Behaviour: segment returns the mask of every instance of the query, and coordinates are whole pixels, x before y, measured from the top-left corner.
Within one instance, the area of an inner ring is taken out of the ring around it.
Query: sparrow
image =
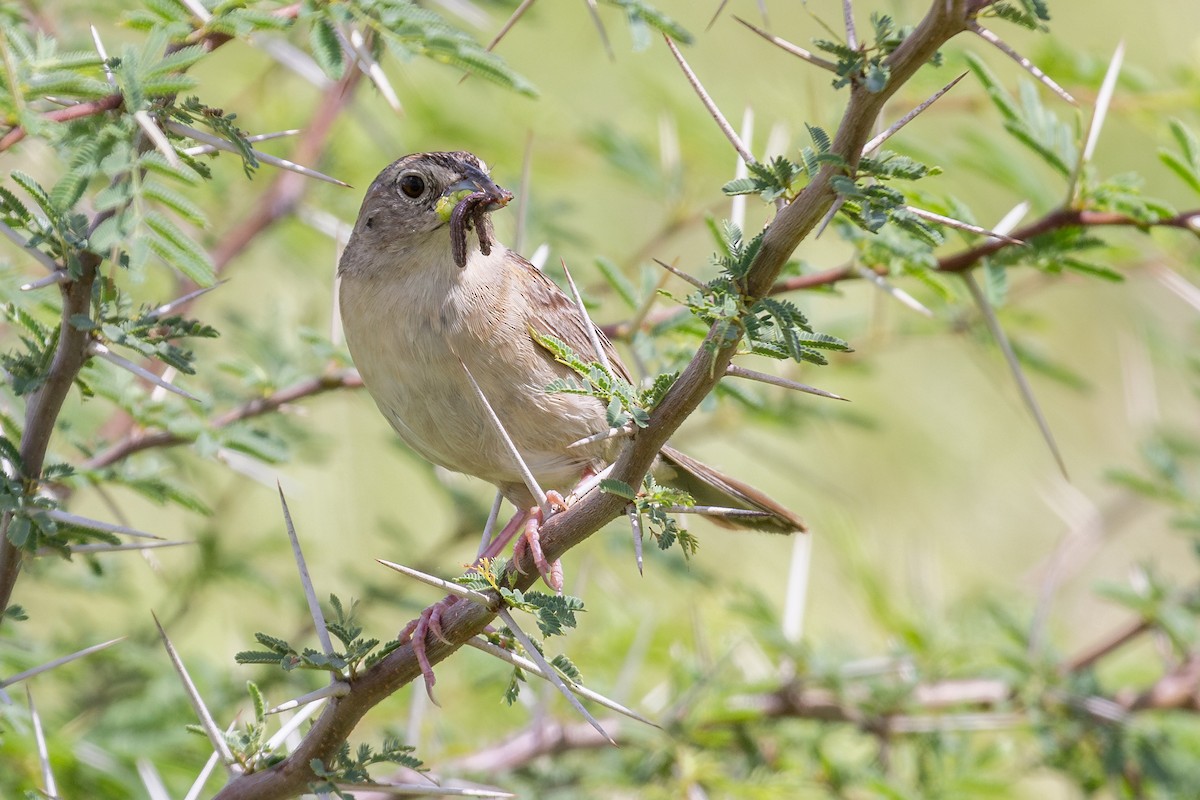
[[[588,328],[592,324],[550,278],[520,255],[495,241],[489,214],[505,206],[514,195],[494,183],[484,162],[468,151],[418,153],[402,157],[381,171],[368,189],[338,268],[340,308],[346,343],[367,390],[388,422],[413,450],[432,463],[491,482],[519,512],[495,541],[507,542],[523,526],[517,547],[528,547],[549,586],[560,588],[561,572],[542,558],[536,535],[541,513],[510,448],[487,408],[489,404],[529,469],[557,506],[562,494],[615,459],[625,439],[610,438],[578,446],[580,440],[609,429],[605,402],[593,396],[546,391],[551,382],[579,377],[539,344],[531,332],[559,338],[589,362],[594,351]],[[699,505],[732,507],[757,512],[754,516],[713,518],[720,524],[784,533],[805,530],[800,518],[762,493],[668,446],[664,447],[653,471],[657,481],[689,491]],[[597,328],[596,333],[614,373],[632,384],[632,379],[612,345]]]

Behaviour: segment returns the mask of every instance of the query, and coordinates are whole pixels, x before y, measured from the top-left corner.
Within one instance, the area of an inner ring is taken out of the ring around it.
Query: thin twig
[[[584,0],[594,25],[596,28],[604,49],[610,61],[615,61],[615,56],[604,25],[599,13],[595,0]]]
[[[674,267],[654,257],[653,261],[669,272],[675,275],[696,288],[703,289],[707,289],[707,284],[697,278]]]

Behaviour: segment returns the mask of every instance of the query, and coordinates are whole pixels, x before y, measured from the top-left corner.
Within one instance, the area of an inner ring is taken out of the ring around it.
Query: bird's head
[[[366,193],[355,229],[356,235],[403,241],[406,236],[418,238],[449,225],[453,209],[464,197],[481,192],[487,199],[482,211],[490,212],[505,206],[513,197],[511,192],[497,185],[489,176],[487,165],[469,151],[420,153],[406,156],[392,163],[379,174]]]

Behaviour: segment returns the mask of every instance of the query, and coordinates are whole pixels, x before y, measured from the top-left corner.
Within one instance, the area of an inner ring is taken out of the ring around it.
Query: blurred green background
[[[861,281],[794,296],[817,330],[834,333],[856,348],[822,368],[783,368],[781,373],[847,397],[847,404],[743,385],[749,401],[713,400],[675,438],[676,445],[762,488],[809,520],[813,545],[802,642],[831,659],[883,655],[907,645],[896,630],[915,629],[931,651],[945,644],[947,672],[963,667],[962,643],[986,634],[979,604],[994,601],[1021,617],[1031,612],[1051,554],[1068,533],[1103,515],[1091,549],[1073,559],[1047,623],[1053,648],[1070,653],[1128,617],[1092,591],[1098,581],[1128,582],[1134,563],[1194,580],[1190,544],[1166,525],[1167,515],[1105,479],[1110,468],[1137,468],[1140,442],[1162,426],[1197,432],[1195,382],[1186,369],[1197,340],[1196,308],[1163,284],[1161,265],[1196,278],[1196,248],[1184,232],[1103,232],[1126,282],[1118,284],[1016,270],[1000,319],[1016,343],[1057,370],[1029,373],[1071,475],[1065,482],[964,292],[948,304],[916,282],[898,282],[938,312],[924,319]],[[47,651],[129,634],[135,641],[64,669],[57,689],[39,691],[39,703],[68,747],[61,765],[103,797],[95,772],[128,781],[132,754],[148,752],[169,782],[187,783],[203,761],[205,745],[158,718],[186,719],[184,698],[152,640],[151,608],[160,615],[209,703],[228,711],[254,679],[275,703],[320,684],[315,676],[291,676],[232,663],[259,630],[307,641],[307,614],[286,539],[274,482],[283,486],[319,593],[360,598],[367,631],[387,638],[436,595],[374,564],[381,557],[452,577],[470,560],[493,492],[487,484],[432,469],[399,443],[364,391],[347,391],[307,400],[270,426],[293,454],[285,463],[205,463],[186,448],[143,454],[144,466],[182,479],[214,509],[209,517],[160,508],[131,495],[79,492],[71,510],[105,520],[118,511],[134,527],[199,543],[191,547],[29,565],[14,597],[32,613]],[[427,61],[384,62],[405,110],[397,116],[365,82],[315,166],[355,188],[312,184],[301,206],[352,223],[365,188],[385,164],[414,150],[469,149],[488,161],[499,183],[517,190],[528,150],[526,255],[548,244],[548,271],[565,258],[602,325],[631,314],[594,265],[606,257],[643,291],[659,278],[650,256],[709,278],[713,243],[702,220],[730,214],[719,187],[733,176],[735,155],[693,94],[657,35],[640,51],[617,13],[603,9],[615,57],[607,59],[584,3],[537,3],[497,49],[541,96],[526,98]],[[730,533],[696,522],[701,550],[690,562],[648,546],[644,577],[635,570],[627,525],[615,523],[566,557],[567,590],[589,604],[578,631],[560,642],[594,687],[654,714],[704,665],[721,664],[748,682],[770,682],[778,667],[759,642],[779,626],[795,543],[786,538]],[[1156,159],[1169,115],[1197,122],[1200,5],[1158,0],[1141,3],[1055,3],[1048,37],[1005,30],[1005,37],[1081,98],[1080,112],[1042,93],[1053,112],[1084,123],[1114,46],[1125,40],[1126,66],[1095,161],[1099,174],[1139,171],[1149,194],[1188,209],[1197,203]],[[330,336],[336,242],[294,217],[272,228],[229,266],[226,282],[193,309],[224,335],[198,347],[201,373],[218,364],[235,384],[250,374],[278,386],[320,371],[325,358],[305,334]],[[824,74],[763,42],[732,19],[735,14],[761,25],[757,2],[733,0],[708,31],[717,4],[664,0],[657,4],[697,36],[684,55],[735,126],[752,110],[754,153],[772,143],[788,154],[808,143],[805,123],[835,128],[844,102]],[[1000,131],[1000,119],[971,76],[892,141],[894,148],[944,168],[921,189],[961,198],[986,226],[1026,199],[1031,220],[1064,201],[1061,182]],[[436,668],[441,709],[425,709],[409,743],[433,766],[504,736],[540,710],[502,705],[507,669],[475,652],[463,652]],[[254,133],[304,125],[319,92],[257,50],[236,43],[196,68],[206,102],[237,111],[240,127]],[[273,176],[266,167],[248,183],[234,159],[221,158],[206,192],[212,222],[200,241],[212,246],[253,209]],[[893,120],[964,69],[964,51],[980,54],[1009,88],[1028,78],[1017,66],[965,35],[899,93],[886,116]],[[94,23],[111,49],[137,37],[89,3],[46,3],[42,10],[62,22],[58,37],[84,49]],[[840,3],[767,3],[771,31],[800,45],[840,22]],[[358,733],[407,728],[418,685],[385,702]],[[851,249],[831,232],[802,246],[796,257],[815,270],[842,264]],[[475,3],[466,23],[486,42],[516,4]],[[0,155],[3,167],[53,174],[51,153],[31,147]],[[1134,682],[1156,670],[1148,647],[1132,649],[1108,667]],[[79,430],[106,420],[110,407],[72,395],[65,413]],[[134,293],[149,302],[169,299],[170,284],[152,271]],[[1035,772],[1010,796],[1041,797],[1059,782]],[[925,3],[857,3],[911,22]],[[517,213],[495,216],[500,240],[513,241]],[[5,252],[16,283],[31,266]],[[565,717],[562,699],[539,692],[540,701]],[[748,228],[769,218],[752,198]],[[286,156],[287,139],[262,148]]]

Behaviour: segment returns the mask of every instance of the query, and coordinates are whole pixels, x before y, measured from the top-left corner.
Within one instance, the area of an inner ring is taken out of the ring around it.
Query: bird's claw
[[[560,559],[550,562],[545,556],[540,543],[540,527],[543,521],[543,512],[539,506],[530,509],[522,534],[514,545],[513,558],[518,567],[523,553],[527,550],[545,583],[557,593],[561,593],[563,585],[563,569]],[[546,495],[547,505],[553,513],[567,510],[567,504],[561,494],[555,491],[548,491]]]
[[[450,596],[423,610],[417,618],[409,622],[397,637],[399,643],[403,645],[411,642],[414,654],[423,677],[428,696],[435,705],[440,705],[432,692],[436,679],[427,652],[427,636],[432,634],[446,644],[452,644],[444,634],[441,622],[443,612],[457,601],[458,597]]]

